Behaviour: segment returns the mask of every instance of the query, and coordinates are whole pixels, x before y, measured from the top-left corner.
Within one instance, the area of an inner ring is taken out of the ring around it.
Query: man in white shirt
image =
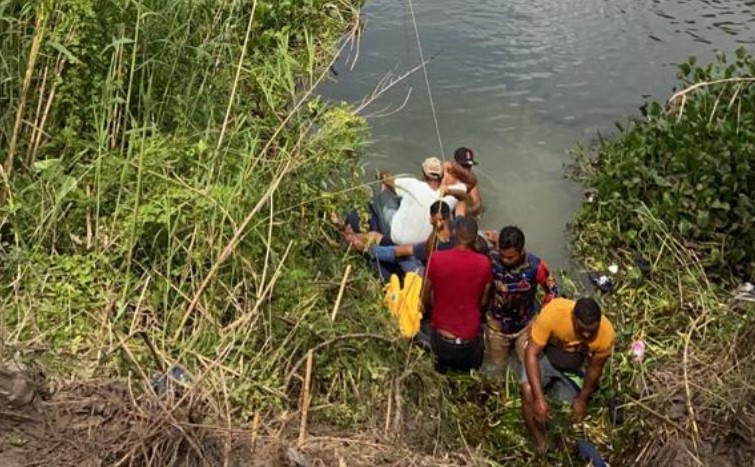
[[[413,244],[425,241],[432,232],[432,227],[427,221],[427,214],[432,203],[441,199],[447,203],[453,211],[458,201],[456,197],[463,197],[468,189],[461,182],[448,187],[442,187],[441,183],[444,173],[443,163],[437,157],[429,157],[422,164],[422,180],[409,177],[402,177],[394,178],[384,173],[382,179],[387,188],[393,190],[400,199],[400,203],[397,210],[392,213],[385,213],[390,226],[390,240],[397,245]]]

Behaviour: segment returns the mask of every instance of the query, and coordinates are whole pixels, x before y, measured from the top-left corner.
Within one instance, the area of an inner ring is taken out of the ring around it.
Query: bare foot
[[[349,248],[355,251],[360,252],[365,252],[366,246],[360,235],[355,233],[351,232],[344,232],[344,239],[348,242]]]

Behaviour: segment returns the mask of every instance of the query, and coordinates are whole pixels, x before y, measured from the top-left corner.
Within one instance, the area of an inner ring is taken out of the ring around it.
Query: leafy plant
[[[702,262],[711,274],[727,277],[732,274],[744,278],[755,276],[755,200],[752,195],[755,190],[755,83],[755,59],[739,48],[732,63],[721,53],[716,63],[698,67],[694,58],[679,66],[680,91],[665,106],[657,102],[648,103],[646,119],[634,119],[613,138],[600,140],[595,148],[581,151],[579,155],[588,171],[589,185],[597,195],[595,203],[585,205],[576,220],[580,227],[594,223],[613,224],[618,235],[605,236],[603,242],[615,247],[636,247],[641,239],[653,235],[635,212],[644,205],[697,251]]]

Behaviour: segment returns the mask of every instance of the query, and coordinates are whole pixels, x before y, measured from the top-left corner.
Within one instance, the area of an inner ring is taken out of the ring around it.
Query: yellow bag
[[[422,277],[414,272],[410,272],[405,275],[404,288],[401,288],[399,278],[395,274],[391,275],[389,283],[385,286],[385,295],[384,302],[386,306],[397,319],[401,336],[409,338],[413,337],[419,332],[422,315],[421,294],[423,281]]]

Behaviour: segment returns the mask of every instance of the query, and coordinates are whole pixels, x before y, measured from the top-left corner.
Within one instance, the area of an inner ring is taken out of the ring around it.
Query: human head
[[[444,172],[442,162],[438,158],[434,157],[427,157],[423,162],[421,166],[423,174],[426,180],[440,181],[443,177]]]
[[[446,221],[450,218],[451,212],[450,207],[444,200],[439,200],[432,203],[430,207],[430,216],[432,221],[438,220],[442,220]]]
[[[508,267],[513,267],[519,265],[523,261],[525,254],[524,245],[525,247],[525,237],[523,231],[516,226],[506,226],[500,230],[498,242],[499,254],[502,263]]]
[[[472,150],[468,148],[464,147],[460,147],[455,150],[454,156],[454,160],[457,164],[466,169],[471,169],[472,166],[477,165],[477,163],[474,159],[474,154]]]
[[[595,300],[591,298],[580,298],[576,303],[572,314],[573,326],[577,337],[580,341],[588,343],[594,340],[597,336],[602,314],[599,306]]]
[[[455,223],[454,230],[454,235],[458,243],[469,248],[473,248],[477,239],[478,231],[478,225],[476,220],[471,217],[462,217]]]

